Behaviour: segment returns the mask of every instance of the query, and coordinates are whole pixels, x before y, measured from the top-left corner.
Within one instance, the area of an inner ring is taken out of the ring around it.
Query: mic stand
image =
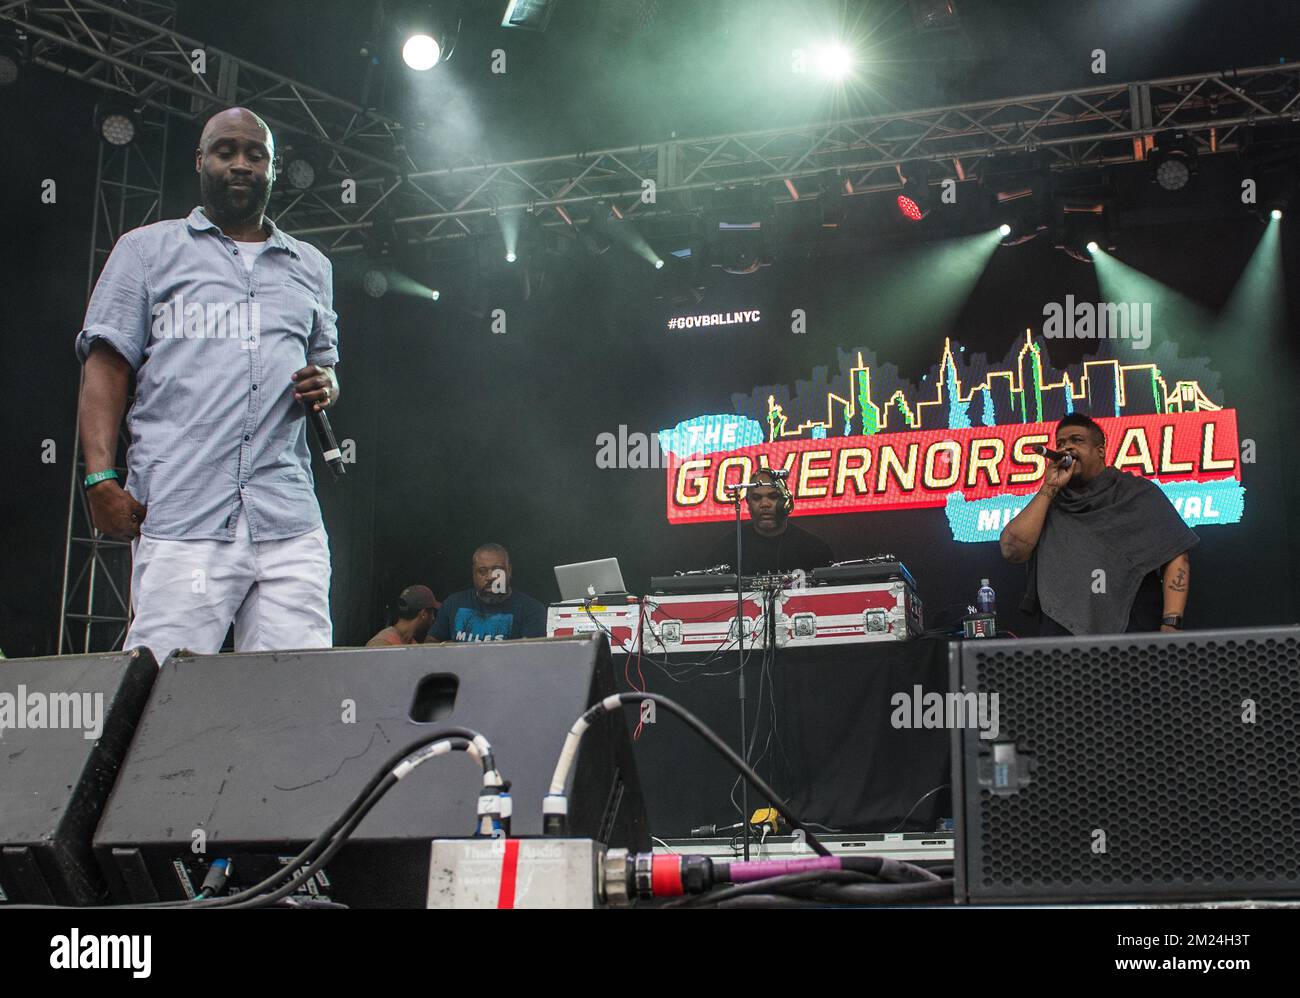
[[[741,506],[742,488],[738,485],[726,487],[731,492],[735,513],[736,543],[736,561],[735,565],[737,604],[736,618],[737,646],[739,659],[738,678],[738,698],[740,707],[741,757],[748,766],[748,750],[746,688],[744,670],[745,663],[743,626],[742,541]],[[750,861],[750,827],[748,801],[748,781],[743,775],[741,779],[742,801],[742,811],[743,855],[746,862]]]

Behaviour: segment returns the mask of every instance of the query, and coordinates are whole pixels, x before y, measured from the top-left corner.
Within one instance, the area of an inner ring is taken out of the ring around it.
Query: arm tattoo
[[[1187,591],[1187,572],[1185,566],[1179,566],[1175,574],[1174,578],[1167,583],[1167,588],[1172,591],[1179,592],[1183,592]]]

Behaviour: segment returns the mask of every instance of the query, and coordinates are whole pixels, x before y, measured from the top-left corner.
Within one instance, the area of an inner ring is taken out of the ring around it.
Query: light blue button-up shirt
[[[197,207],[186,218],[163,221],[129,231],[117,241],[94,290],[75,348],[83,364],[95,340],[105,341],[136,369],[136,398],[130,410],[127,490],[148,508],[141,532],[152,538],[234,540],[239,516],[245,516],[254,541],[284,539],[307,533],[322,525],[310,464],[305,407],[292,398],[291,374],[309,364],[334,365],[338,359],[331,264],[318,250],[283,233],[268,220],[269,241],[249,272],[239,254],[246,253]]]

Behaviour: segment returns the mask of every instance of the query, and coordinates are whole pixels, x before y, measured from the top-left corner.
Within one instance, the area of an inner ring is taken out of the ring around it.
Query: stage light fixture
[[[1002,245],[1015,246],[1033,239],[1047,228],[1043,210],[1045,199],[1041,194],[1043,182],[1036,177],[995,177],[1003,186],[993,197],[991,208],[993,222],[1000,225],[999,232]]]
[[[1093,264],[1093,254],[1102,249],[1113,250],[1110,243],[1106,207],[1104,203],[1089,204],[1066,204],[1063,209],[1061,236],[1058,247],[1071,257],[1084,263]]]
[[[366,294],[373,298],[381,298],[387,293],[389,285],[387,277],[382,270],[372,269],[365,272],[362,283]]]
[[[507,263],[513,263],[517,261],[517,254],[512,251],[506,253],[505,258]]]
[[[1198,157],[1194,139],[1189,133],[1181,131],[1169,131],[1158,135],[1154,146],[1147,158],[1152,181],[1168,192],[1181,190],[1190,183],[1198,168]]]
[[[611,214],[609,204],[603,201],[596,201],[586,212],[585,223],[580,225],[572,223],[580,244],[592,255],[602,255],[608,253],[612,246],[609,228]]]
[[[754,273],[770,263],[761,220],[741,222],[719,221],[717,231],[717,249],[713,265],[721,268],[724,272],[735,275],[746,275]]]
[[[0,87],[11,85],[17,81],[21,71],[21,67],[27,64],[30,58],[30,44],[27,36],[21,28],[14,28],[11,33],[7,30],[0,39]]]
[[[426,34],[413,34],[407,38],[402,49],[402,57],[407,66],[414,70],[421,71],[427,71],[437,64],[441,56],[441,46],[433,36]]]
[[[899,165],[898,170],[903,186],[896,196],[896,204],[903,217],[913,222],[918,222],[924,219],[931,210],[932,200],[929,188],[929,180],[932,169],[929,163],[922,161]]]
[[[103,101],[96,106],[94,115],[96,130],[103,140],[114,146],[125,146],[133,142],[138,133],[138,115],[129,107],[117,101]]]
[[[1277,221],[1281,220],[1283,216],[1283,213],[1281,209],[1272,209],[1270,213],[1271,219]]]
[[[309,158],[301,155],[292,155],[284,170],[284,175],[289,185],[296,190],[308,190],[314,185],[316,178],[316,168]]]
[[[821,228],[826,229],[838,229],[847,222],[848,195],[853,193],[851,180],[834,171],[826,171],[818,177],[818,202],[821,212]]]
[[[665,261],[661,258],[657,258],[654,262],[655,269],[662,269],[665,265]]]
[[[431,292],[431,298],[434,302],[440,300],[441,294],[439,290],[433,289]]]
[[[539,32],[545,32],[559,0],[509,0],[501,22],[502,27],[517,28]]]

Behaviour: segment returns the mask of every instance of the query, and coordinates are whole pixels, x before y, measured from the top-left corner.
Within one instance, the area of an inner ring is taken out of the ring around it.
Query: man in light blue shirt
[[[321,411],[337,401],[337,334],[330,263],[318,250],[284,234],[264,214],[275,178],[273,137],[262,119],[244,108],[231,108],[209,119],[195,153],[203,204],[187,216],[134,229],[120,237],[96,285],[75,347],[85,369],[80,404],[80,434],[88,473],[85,484],[93,525],[109,536],[133,539],[132,601],[135,612],[125,647],[148,646],[159,661],[173,648],[218,652],[233,621],[236,650],[319,647],[333,643],[328,602],[330,554],[315,494],[306,435],[306,405]],[[113,472],[118,432],[134,371],[137,395],[126,419],[131,438],[124,489]]]

